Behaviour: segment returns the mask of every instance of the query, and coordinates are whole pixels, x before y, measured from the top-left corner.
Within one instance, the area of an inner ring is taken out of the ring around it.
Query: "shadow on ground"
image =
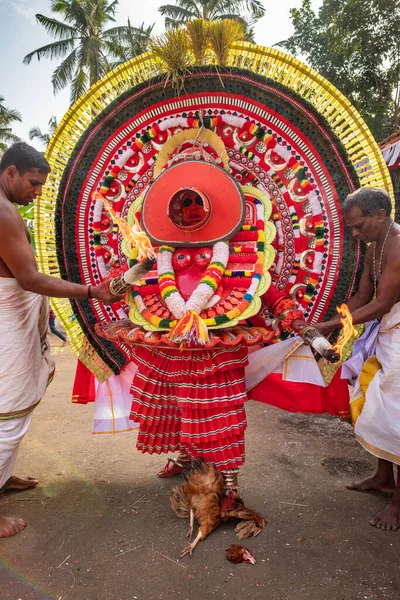
[[[74,365],[69,349],[57,356],[58,376],[36,413],[33,425],[22,446],[17,473],[38,475],[42,486],[31,491],[0,498],[1,514],[22,516],[29,524],[25,531],[12,539],[0,540],[0,600],[129,600],[162,600],[170,598],[198,600],[209,597],[260,600],[369,600],[400,599],[400,587],[398,571],[399,534],[377,530],[368,525],[368,518],[384,506],[387,500],[382,494],[362,494],[344,490],[345,482],[370,474],[375,461],[355,443],[350,426],[328,417],[286,414],[258,403],[248,403],[247,458],[241,481],[246,504],[262,512],[268,520],[267,528],[256,538],[248,540],[245,545],[256,555],[257,565],[233,565],[225,560],[225,549],[237,540],[231,523],[223,525],[198,546],[192,558],[177,559],[186,542],[187,523],[175,517],[169,506],[169,493],[176,480],[158,480],[154,474],[165,463],[165,457],[140,456],[135,450],[135,433],[111,437],[90,435],[92,408],[72,406],[69,401]]]

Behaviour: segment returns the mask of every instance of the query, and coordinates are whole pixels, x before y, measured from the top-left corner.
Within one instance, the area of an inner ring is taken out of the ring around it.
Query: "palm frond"
[[[51,7],[52,11],[63,15],[65,21],[71,24],[80,30],[87,26],[87,5],[80,0],[52,0]]]
[[[43,135],[41,129],[38,127],[31,127],[28,134],[30,140],[41,137]]]
[[[87,74],[82,67],[76,72],[73,80],[71,86],[70,97],[70,101],[71,105],[84,93],[88,90],[88,83],[89,79]]]
[[[123,26],[118,26],[106,30],[101,33],[101,38],[108,41],[112,40],[116,40],[118,41],[122,38],[128,37],[131,33],[136,33],[137,29],[135,27]]]
[[[207,13],[207,19],[211,20],[215,20],[222,19],[225,14],[233,14],[236,16],[240,11],[240,5],[242,0],[212,0],[206,3]]]
[[[92,20],[91,18],[92,25],[97,26],[101,29],[108,21],[114,22],[116,21],[115,16],[116,5],[118,4],[119,0],[115,1],[110,5],[107,4],[107,0],[95,0],[92,13],[91,12]]]
[[[55,94],[59,91],[63,89],[70,83],[74,76],[75,69],[77,61],[77,49],[74,49],[55,70],[52,75],[52,80],[53,90]]]
[[[2,103],[4,100],[4,98],[0,97],[0,123],[5,122],[10,123],[16,121],[22,121],[22,119],[21,115],[18,111],[14,109],[10,109],[4,106]]]
[[[38,139],[42,143],[47,146],[50,140],[50,135],[47,133],[42,133],[41,129],[38,127],[32,127],[29,131],[28,135],[30,140]]]
[[[52,18],[46,16],[41,14],[37,14],[36,19],[45,29],[47,33],[53,37],[61,40],[76,36],[76,28],[69,25],[56,19]]]
[[[197,9],[197,11],[190,10],[180,6],[170,5],[164,5],[159,7],[158,11],[162,16],[166,17],[165,22],[167,24],[167,18],[169,22],[177,22],[181,25],[187,21],[202,17],[201,13]]]
[[[236,42],[244,38],[244,30],[243,25],[236,20],[225,19],[221,21],[212,21],[210,29],[210,42],[213,50],[217,58],[217,62],[222,65],[226,65],[228,60],[230,46]]]
[[[182,24],[182,22],[177,19],[174,19],[169,17],[165,17],[164,21],[165,27],[166,30],[170,30],[175,29],[181,26]]]
[[[243,0],[243,2],[251,14],[251,15],[254,19],[258,19],[262,18],[265,14],[266,10],[264,4],[261,0]]]
[[[51,0],[50,7],[52,12],[63,14],[68,11],[71,7],[71,1],[69,0]]]
[[[119,0],[114,0],[113,2],[104,8],[104,10],[105,14],[114,17],[115,15],[116,10],[119,3]]]
[[[58,126],[57,117],[53,115],[54,116],[50,117],[48,124],[50,134],[52,135],[57,127]]]
[[[73,50],[76,42],[75,38],[67,39],[53,42],[34,51],[25,56],[22,63],[29,65],[33,58],[36,57],[39,61],[43,58],[48,58],[52,59],[61,58],[65,56],[69,50]]]
[[[0,139],[4,142],[16,142],[20,140],[20,138],[12,132],[11,128],[4,127],[0,126]]]

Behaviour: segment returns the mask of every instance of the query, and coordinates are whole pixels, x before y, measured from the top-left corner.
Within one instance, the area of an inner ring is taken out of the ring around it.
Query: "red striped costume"
[[[246,418],[244,404],[247,398],[245,386],[244,369],[247,363],[247,348],[241,347],[232,349],[220,348],[207,350],[183,351],[176,349],[152,349],[138,345],[134,351],[134,360],[139,365],[131,389],[133,396],[131,418],[140,423],[137,448],[144,453],[155,454],[179,451],[184,451],[190,459],[200,457],[222,470],[238,468],[244,461],[244,432],[246,428]]]

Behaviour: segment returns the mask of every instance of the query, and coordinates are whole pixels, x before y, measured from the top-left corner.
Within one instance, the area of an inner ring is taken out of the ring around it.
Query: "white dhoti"
[[[40,401],[54,373],[54,362],[50,355],[48,343],[46,336],[48,324],[48,300],[38,295],[23,290],[14,278],[0,278],[0,490],[10,477],[14,468],[19,445],[30,424],[33,410]]]
[[[365,403],[355,425],[355,434],[357,439],[363,446],[367,450],[379,458],[385,459],[400,465],[400,362],[399,358],[400,350],[400,301],[392,309],[382,320],[378,335],[376,347],[376,357],[381,366],[372,379],[365,392]],[[359,379],[352,395],[352,401],[363,395]]]
[[[0,491],[14,473],[19,445],[28,429],[32,419],[33,413],[31,412],[24,417],[4,420],[0,420]]]

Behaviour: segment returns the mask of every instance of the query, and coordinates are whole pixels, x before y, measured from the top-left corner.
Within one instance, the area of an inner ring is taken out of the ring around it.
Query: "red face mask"
[[[187,248],[177,249],[173,255],[172,262],[176,277],[176,286],[186,301],[188,299],[201,280],[211,260],[212,254],[212,249],[208,247],[202,248]]]

